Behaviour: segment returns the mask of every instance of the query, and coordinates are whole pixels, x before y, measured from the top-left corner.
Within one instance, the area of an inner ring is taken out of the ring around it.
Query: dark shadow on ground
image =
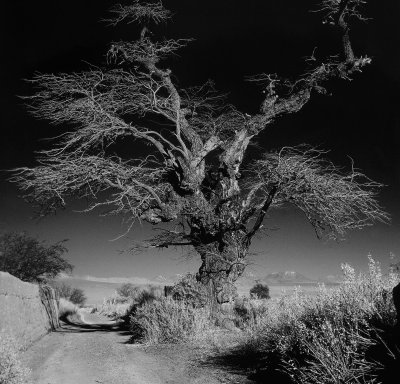
[[[128,338],[120,343],[122,344],[140,344],[140,340],[134,337],[128,325],[125,321],[118,321],[112,324],[108,323],[98,323],[92,324],[79,321],[74,318],[70,319],[68,317],[61,319],[61,327],[55,332],[64,333],[85,333],[90,332],[105,333],[114,332],[120,336]]]
[[[63,318],[61,322],[61,327],[55,332],[64,333],[77,333],[96,332],[101,333],[112,332],[117,333],[122,336],[129,336],[130,334],[126,329],[123,323],[115,322],[117,323],[103,323],[89,324],[73,320],[71,320],[67,317],[68,318]]]
[[[265,354],[264,354],[238,348],[232,350],[228,353],[221,354],[209,357],[201,364],[205,366],[214,367],[225,370],[230,373],[238,375],[245,376],[249,381],[254,383],[283,384],[291,384],[292,382],[289,376],[278,368],[280,365],[278,361],[267,364]],[[267,366],[272,366],[276,369],[268,369]]]
[[[377,382],[384,384],[394,384],[399,382],[400,351],[400,323],[394,327],[378,325],[375,330],[376,334],[374,338],[376,342],[376,344],[370,347],[366,352],[366,357],[367,361],[375,362],[380,365],[380,369],[377,372]]]
[[[289,375],[281,370],[282,362],[278,356],[273,356],[243,347],[234,349],[230,351],[208,357],[201,365],[212,367],[217,367],[231,373],[238,374],[246,377],[249,381],[254,383],[281,384],[294,384]],[[374,330],[372,334],[375,344],[369,347],[365,354],[365,358],[367,362],[376,363],[379,365],[379,369],[373,372],[376,377],[376,382],[383,384],[395,384],[399,383],[400,361],[400,324],[394,327],[375,322],[372,326]]]

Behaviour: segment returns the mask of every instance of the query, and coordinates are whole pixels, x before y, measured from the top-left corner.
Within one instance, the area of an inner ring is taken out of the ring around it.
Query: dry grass
[[[315,296],[304,295],[299,289],[281,298],[269,300],[257,300],[243,298],[223,307],[217,315],[211,316],[208,307],[196,308],[182,301],[175,301],[170,298],[160,298],[136,307],[130,317],[130,328],[134,337],[150,344],[187,342],[209,347],[209,359],[225,366],[234,364],[234,369],[255,370],[260,377],[259,382],[272,381],[302,384],[377,383],[387,374],[389,367],[398,364],[400,356],[395,337],[396,312],[393,304],[392,289],[399,281],[399,276],[394,273],[383,274],[378,263],[369,257],[368,273],[358,273],[348,264],[343,265],[344,282],[335,289],[327,289],[322,285]]]
[[[400,360],[393,336],[396,317],[391,291],[399,280],[399,276],[393,273],[383,275],[379,265],[370,256],[368,274],[357,274],[349,264],[342,265],[345,281],[338,288],[329,290],[321,286],[317,295],[312,297],[303,295],[299,289],[292,294],[277,300],[272,300],[256,309],[250,301],[249,305],[251,314],[243,330],[246,335],[236,347],[234,351],[225,351],[226,356],[233,353],[257,367],[257,371],[274,372],[284,372],[288,381],[301,384],[334,383],[374,383],[383,373],[387,365]]]
[[[98,313],[114,319],[119,318],[125,316],[127,312],[131,306],[133,302],[133,300],[129,298],[119,296],[116,294],[103,300],[103,304],[94,306],[91,313]]]
[[[82,320],[78,311],[79,307],[65,298],[60,298],[59,303],[59,317],[62,321],[67,319],[71,321],[75,320],[80,321]]]
[[[19,349],[17,344],[14,338],[9,335],[5,334],[4,332],[0,332],[0,384],[26,384],[30,383],[29,377],[30,375],[30,370],[22,365],[18,357]]]
[[[139,306],[148,301],[150,301],[156,298],[160,298],[163,294],[161,287],[158,286],[148,285],[131,291],[130,295],[120,295],[117,290],[111,297],[104,299],[102,304],[94,307],[93,306],[92,313],[96,312],[104,315],[111,318],[116,319],[122,318],[128,315],[131,311],[133,306]]]
[[[137,307],[130,318],[130,328],[134,339],[151,344],[178,342],[202,339],[210,328],[210,312],[208,307],[200,308],[195,308],[182,301],[175,301],[170,297],[153,300]]]
[[[199,308],[194,304],[199,304],[199,298],[193,294],[192,284],[188,293],[187,285],[178,285],[180,296],[182,300],[176,301],[169,297],[164,297],[164,293],[162,287],[151,285],[136,289],[132,289],[129,295],[125,295],[118,294],[118,290],[114,295],[104,300],[102,305],[93,308],[92,312],[97,312],[116,319],[123,319],[131,331],[133,340],[149,344],[172,343],[191,340],[198,340],[203,339],[210,334],[210,311],[208,307]],[[188,277],[186,276],[183,281],[187,283]]]

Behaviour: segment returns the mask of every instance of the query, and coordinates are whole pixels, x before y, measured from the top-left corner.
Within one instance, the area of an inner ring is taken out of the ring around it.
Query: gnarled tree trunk
[[[242,241],[245,237],[245,234],[238,231],[225,236],[223,240],[205,246],[201,244],[195,248],[201,257],[201,265],[196,276],[197,280],[206,285],[213,284],[213,288],[215,300],[220,304],[228,301],[236,296],[236,288],[234,284],[237,279],[241,276],[245,269],[246,265],[246,258],[248,251],[247,245]]]

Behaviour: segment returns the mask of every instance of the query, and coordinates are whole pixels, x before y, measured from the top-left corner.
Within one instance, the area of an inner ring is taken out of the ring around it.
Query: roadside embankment
[[[4,332],[12,336],[24,350],[34,342],[53,329],[59,327],[58,312],[58,307],[55,294],[53,289],[49,287],[39,287],[38,285],[24,282],[13,276],[8,273],[0,271],[0,332]]]

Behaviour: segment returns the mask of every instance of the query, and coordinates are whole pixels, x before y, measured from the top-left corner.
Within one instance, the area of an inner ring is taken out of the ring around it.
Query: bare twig
[[[143,23],[151,21],[157,24],[161,22],[164,22],[171,18],[172,15],[170,11],[164,8],[161,1],[153,3],[149,2],[145,3],[139,0],[132,0],[132,5],[126,5],[117,4],[109,11],[115,15],[109,19],[105,19],[105,21],[112,25],[115,25],[125,20],[127,23],[138,22]]]

